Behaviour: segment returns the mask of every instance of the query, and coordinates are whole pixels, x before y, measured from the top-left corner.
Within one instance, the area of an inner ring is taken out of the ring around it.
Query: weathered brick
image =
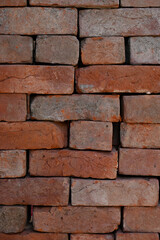
[[[68,240],[68,238],[67,234],[63,234],[49,233],[40,233],[28,230],[21,233],[17,234],[8,234],[0,233],[0,239],[7,240],[32,240],[30,239],[35,240]],[[108,240],[107,238],[106,240]]]
[[[100,208],[94,207],[73,207],[69,206],[67,207],[60,207],[58,208],[54,207],[48,208],[50,207],[40,208],[34,208],[33,218],[34,230],[42,232],[48,232],[81,233],[106,233],[111,232],[117,229],[120,222],[120,208],[116,207],[98,207]]]
[[[132,37],[134,38],[130,38],[130,60],[131,64],[160,64],[160,37]]]
[[[1,34],[20,34],[27,35],[48,34],[71,34],[76,35],[77,33],[77,11],[76,9],[44,8],[38,7],[36,8],[28,7],[26,8],[5,8],[7,9],[1,8],[0,11],[1,21],[0,30]]]
[[[27,0],[1,0],[0,2],[0,6],[26,6],[27,4]]]
[[[22,150],[10,150],[8,151],[0,151],[0,178],[11,178],[20,177],[24,177],[26,173],[26,152]]]
[[[63,7],[69,7],[92,8],[117,8],[119,5],[119,1],[117,0],[83,0],[49,0],[30,0],[30,5],[35,6],[46,6]]]
[[[88,66],[90,67],[80,68],[76,70],[76,77],[77,91],[80,93],[88,93],[111,92],[125,92],[144,93],[148,92],[155,93],[159,93],[160,91],[159,75],[160,75],[160,66]]]
[[[63,206],[68,205],[69,193],[69,179],[67,178],[24,178],[22,179],[0,179],[0,193],[1,191],[0,200],[0,204],[7,205],[15,205],[19,204],[24,205],[33,205],[52,206],[50,205],[59,206]]]
[[[70,66],[45,66],[13,65],[1,65],[0,68],[0,93],[24,93],[51,94],[72,94],[74,89],[74,68]]]
[[[0,121],[25,121],[26,119],[27,112],[26,105],[26,95],[22,94],[0,94]]]
[[[118,122],[120,119],[120,109],[119,96],[89,95],[73,95],[69,96],[37,96],[32,100],[31,107],[31,114],[33,119],[44,120],[62,121],[71,120],[90,120],[105,121]]]
[[[39,122],[29,122],[11,123],[7,123],[1,122],[0,125],[0,149],[39,149],[44,148],[48,149],[55,148],[62,148],[67,145],[67,125],[62,123]]]
[[[85,149],[102,150],[111,151],[112,149],[112,123],[108,122],[101,122],[83,121],[78,121],[74,122],[71,122],[70,129],[70,146],[71,148],[80,149]]]
[[[56,64],[62,64],[75,65],[78,63],[79,53],[79,42],[75,36],[39,36],[36,40],[36,61],[39,62],[49,63]]]
[[[120,148],[119,157],[119,173],[125,175],[133,175],[152,176],[160,176],[160,150],[146,149],[134,149]]]
[[[130,9],[126,8],[126,9],[120,8],[122,9],[103,9],[99,10],[95,9],[89,10],[81,10],[80,13],[79,24],[80,22],[80,37],[109,36],[113,35],[116,36],[143,36],[147,35],[147,36],[151,35],[160,36],[160,9],[156,8],[140,9],[142,8],[136,9]]]
[[[81,55],[82,63],[86,65],[97,64],[117,64],[124,63],[125,61],[125,51],[124,38],[120,37],[99,37],[95,38],[87,38],[81,41]]]
[[[117,233],[116,236],[116,240],[159,240],[159,236],[158,233]]]
[[[120,138],[121,136],[121,141],[122,147],[145,148],[159,148],[160,146],[160,140],[159,142],[160,136],[160,124],[131,124],[121,123],[121,133]]]
[[[72,205],[89,206],[155,206],[158,204],[159,194],[159,183],[157,179],[140,179],[134,178],[119,178],[115,180],[96,180],[72,179],[72,185],[71,189],[72,199]]]
[[[156,207],[126,207],[124,208],[123,223],[123,227],[124,231],[129,232],[160,232],[160,207],[158,206]]]
[[[72,176],[86,178],[108,178],[112,179],[116,178],[117,174],[117,160],[118,156],[117,151],[113,150],[112,152],[105,152],[85,151],[63,150],[38,150],[40,151],[35,150],[30,152],[30,165],[29,169],[30,175],[35,176]]]
[[[0,46],[1,44],[0,53],[0,63],[32,63],[33,47],[33,41],[31,37],[25,36],[13,36],[1,35],[0,38]],[[1,13],[1,8],[0,11]]]
[[[123,99],[123,121],[131,123],[160,123],[160,107],[159,109],[160,103],[160,96],[158,95],[143,95],[141,96],[124,96]]]
[[[121,6],[124,7],[160,7],[160,1],[158,0],[153,0],[155,1],[151,0],[139,0],[141,1],[137,0],[132,1],[134,0],[121,0]]]
[[[112,234],[71,234],[71,240],[114,240],[114,235]]]
[[[17,233],[23,231],[27,221],[27,209],[26,207],[18,206],[0,206],[0,232],[7,233]],[[14,194],[15,196],[15,193]]]

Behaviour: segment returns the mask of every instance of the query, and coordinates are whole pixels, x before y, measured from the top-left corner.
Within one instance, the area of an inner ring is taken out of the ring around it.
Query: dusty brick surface
[[[160,64],[160,38],[158,37],[132,37],[134,38],[130,38],[130,60],[131,64]]]
[[[1,19],[1,23],[0,30],[1,34],[19,34],[27,35],[50,34],[71,34],[76,35],[77,33],[77,10],[75,9],[69,9],[47,8],[34,8],[29,7],[25,8],[5,8],[7,9],[1,8],[0,11]]]
[[[11,178],[20,177],[24,177],[26,173],[26,152],[22,150],[10,150],[8,151],[0,151],[0,178]]]
[[[37,66],[29,65],[4,65],[0,67],[0,93],[21,93],[52,94],[72,94],[74,89],[74,68],[70,66],[41,66],[35,65]]]
[[[31,205],[52,206],[50,205],[57,206],[64,206],[68,204],[69,194],[69,182],[68,178],[25,178],[21,179],[0,179],[0,193],[1,191],[0,200],[0,204],[7,205]]]
[[[112,152],[106,152],[86,151],[64,150],[42,150],[38,151],[30,151],[30,166],[29,171],[32,176],[72,176],[86,178],[108,178],[112,179],[116,178],[117,174],[118,160],[118,156],[117,151],[113,150]]]
[[[71,148],[80,149],[85,149],[102,150],[111,151],[112,149],[112,123],[108,122],[101,122],[83,121],[74,121],[76,122],[71,122],[70,127],[70,146]]]
[[[148,240],[159,240],[159,236],[158,233],[117,233],[116,236],[116,240],[145,240],[143,239]]]
[[[91,206],[155,206],[158,204],[159,192],[159,183],[157,179],[145,179],[119,178],[115,180],[94,180],[72,179],[72,186],[71,190],[72,196],[72,205]]]
[[[97,64],[120,64],[125,62],[125,51],[124,38],[117,37],[105,37],[107,38],[102,37],[99,37],[95,38],[87,38],[81,41],[81,55],[82,63],[86,65]]]
[[[1,0],[0,2],[0,6],[26,6],[27,4],[27,0]]]
[[[159,142],[160,136],[160,124],[130,124],[122,123],[121,126],[121,141],[122,147],[139,148],[159,148],[160,146],[160,140]]]
[[[24,230],[27,220],[27,209],[26,207],[18,206],[0,206],[0,232],[7,233],[16,233],[21,232]],[[3,239],[2,237],[1,239]]]
[[[113,234],[71,234],[71,240],[114,240],[114,238]]]
[[[156,93],[160,92],[160,86],[159,82],[160,68],[159,66],[126,66],[91,66],[83,68],[76,69],[76,85],[78,93],[86,93],[115,92],[119,93],[123,92],[134,93],[144,93],[148,92],[152,93]]]
[[[32,63],[33,45],[33,41],[31,37],[25,36],[15,36],[5,35],[1,35],[0,38],[0,46],[1,44],[0,53],[0,63]],[[0,11],[1,13],[1,8]]]
[[[160,219],[160,207],[158,206],[156,207],[131,207],[133,208],[128,207],[124,208],[123,223],[123,227],[124,231],[129,232],[160,232],[160,223],[159,225]]]
[[[120,119],[120,105],[119,96],[89,95],[77,95],[75,94],[71,96],[36,96],[33,100],[31,106],[31,114],[33,119],[44,120],[62,121],[71,120],[86,120],[84,119],[90,120],[105,121],[118,122]]]
[[[39,62],[49,63],[56,64],[62,64],[75,65],[78,63],[79,53],[79,42],[75,36],[39,36],[36,40],[36,61]]]
[[[155,1],[151,0],[139,0],[141,1],[137,0],[132,1],[134,0],[121,0],[121,6],[124,7],[160,7],[160,1],[158,0],[153,0]]]
[[[120,222],[120,208],[116,207],[103,207],[99,208],[95,207],[75,207],[67,206],[69,207],[55,208],[57,207],[45,208],[34,208],[33,219],[34,230],[42,232],[48,232],[81,233],[106,233],[111,232],[117,229]]]
[[[35,122],[31,122],[9,123],[5,123],[1,122],[0,125],[0,149],[39,149],[44,148],[48,149],[55,148],[62,148],[66,146],[67,142],[67,125],[65,124],[60,123],[42,122]]]

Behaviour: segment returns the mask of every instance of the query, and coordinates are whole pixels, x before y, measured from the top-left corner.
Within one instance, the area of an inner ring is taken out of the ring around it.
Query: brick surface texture
[[[160,240],[160,192],[159,188],[160,172],[160,0],[0,0],[0,240]]]

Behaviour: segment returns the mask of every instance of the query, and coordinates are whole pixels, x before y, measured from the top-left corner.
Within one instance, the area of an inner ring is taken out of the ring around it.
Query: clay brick
[[[159,109],[160,103],[160,96],[158,95],[144,95],[142,96],[124,96],[123,99],[123,121],[131,123],[160,123],[160,107]]]
[[[56,64],[62,64],[75,65],[78,63],[79,53],[79,42],[75,36],[39,36],[36,40],[36,61],[39,62],[49,63]]]
[[[116,236],[116,240],[159,240],[159,236],[158,233],[117,233]]]
[[[120,138],[121,136],[121,141],[122,147],[139,148],[159,148],[160,146],[160,140],[159,142],[160,136],[160,124],[131,124],[121,123],[121,133]]]
[[[73,207],[69,206],[67,207],[60,207],[58,208],[54,207],[48,208],[50,207],[40,208],[34,208],[33,219],[34,230],[42,232],[48,232],[81,233],[106,233],[111,232],[117,229],[120,222],[120,208],[116,207],[98,207],[100,208],[94,207]]]
[[[160,34],[160,9],[156,8],[141,9],[127,9],[122,8],[120,9],[105,9],[97,10],[99,9],[81,10],[79,20],[80,26],[80,37],[86,37],[107,36],[126,36],[124,37],[131,36],[146,36],[144,35],[159,36]]]
[[[102,7],[109,8],[117,8],[119,5],[119,1],[117,0],[83,0],[49,0],[30,0],[30,5],[35,6],[46,6],[63,7],[68,7],[91,8],[104,8]]]
[[[50,94],[72,94],[74,89],[74,68],[70,66],[46,66],[12,65],[2,65],[4,66],[0,66],[0,93],[23,93]]]
[[[26,207],[18,206],[0,206],[0,232],[7,233],[17,233],[23,231],[25,227],[27,220],[27,209]]]
[[[37,96],[32,100],[31,107],[31,114],[33,119],[44,120],[62,121],[71,120],[90,120],[105,121],[118,122],[120,119],[120,109],[119,96],[89,95],[73,95],[69,96]]]
[[[24,205],[33,205],[52,206],[50,205],[59,206],[63,206],[68,205],[69,191],[69,182],[68,178],[24,178],[22,179],[0,179],[0,193],[1,191],[0,200],[0,204],[7,205],[15,205],[19,204]]]
[[[26,173],[26,152],[22,150],[11,150],[9,151],[0,151],[0,178],[11,178],[20,177],[24,177]]]
[[[0,121],[25,121],[26,119],[27,112],[26,107],[26,95],[22,94],[0,94]]]
[[[160,64],[160,38],[158,37],[132,37],[134,38],[130,38],[130,60],[131,64]]]
[[[144,93],[148,92],[155,93],[159,93],[160,91],[159,77],[160,73],[160,66],[117,66],[91,66],[83,68],[76,69],[76,77],[77,91],[80,93],[89,93],[112,92],[118,92],[116,93],[123,92]]]
[[[96,180],[72,179],[71,195],[72,197],[72,205],[89,206],[155,206],[158,204],[159,194],[159,181],[156,179],[147,179],[129,178],[125,179],[119,178],[115,180]]]
[[[81,57],[83,65],[100,64],[117,64],[124,63],[125,61],[125,51],[124,38],[120,37],[108,37],[104,38],[103,37],[99,37],[95,38],[87,38],[81,41]]]
[[[151,0],[139,0],[141,1],[137,0],[132,1],[134,0],[121,0],[121,6],[124,7],[160,7],[160,0],[153,0],[155,1]]]
[[[117,151],[113,150],[112,152],[105,152],[85,151],[63,150],[41,150],[37,151],[30,151],[30,165],[29,169],[30,175],[35,176],[72,176],[86,178],[108,178],[112,179],[116,178],[117,174],[117,161],[118,156]]]
[[[114,240],[114,235],[112,234],[71,234],[71,240]]]
[[[44,8],[38,7],[36,8],[28,7],[26,8],[5,8],[7,9],[1,8],[0,11],[1,21],[0,30],[1,34],[20,34],[27,35],[48,34],[71,34],[76,35],[77,33],[77,10],[75,9],[68,9],[48,8]]]
[[[67,144],[67,125],[65,124],[60,123],[42,122],[29,122],[11,123],[7,123],[1,122],[0,125],[0,149],[39,149],[44,148],[48,149],[55,148],[62,148],[66,146]]]
[[[156,207],[126,207],[124,208],[123,223],[123,227],[124,231],[129,232],[160,232],[160,207],[158,206]]]
[[[0,239],[7,240],[32,240],[30,239],[35,240],[68,240],[68,238],[67,234],[63,234],[47,233],[39,233],[28,230],[21,233],[17,234],[8,234],[0,233]]]
[[[160,150],[146,149],[125,149],[121,148],[119,154],[119,173],[125,175],[132,175],[151,176],[160,176]]]
[[[0,46],[1,44],[0,53],[0,63],[32,63],[33,45],[33,41],[31,37],[25,36],[13,36],[1,35],[0,38]],[[5,11],[7,9],[6,7]],[[1,13],[1,8],[0,11]]]
[[[26,6],[27,4],[27,0],[1,0],[0,2],[0,6]]]
[[[70,146],[71,148],[80,149],[85,149],[102,150],[111,151],[112,149],[112,123],[108,122],[101,122],[83,121],[79,121],[75,122],[71,122],[70,129]]]

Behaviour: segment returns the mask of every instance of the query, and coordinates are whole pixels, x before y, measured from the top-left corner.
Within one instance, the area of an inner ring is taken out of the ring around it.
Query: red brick
[[[25,121],[26,119],[27,112],[26,107],[26,95],[22,94],[0,94],[0,121]]]
[[[104,38],[103,37],[99,37],[95,38],[87,38],[81,41],[81,57],[83,64],[87,65],[96,64],[117,64],[124,63],[125,61],[125,51],[124,38],[116,37],[108,37]]]
[[[16,233],[21,232],[24,230],[27,220],[27,209],[26,207],[18,206],[0,206],[0,232],[7,233]],[[2,238],[1,238],[1,239],[5,240]],[[15,196],[15,193],[14,194]]]
[[[112,234],[71,234],[71,240],[114,240],[114,235]]]
[[[52,206],[50,205],[59,206],[63,206],[68,205],[69,193],[69,182],[68,178],[25,178],[21,179],[0,179],[0,193],[1,191],[0,200],[0,204],[5,205],[33,205]]]
[[[22,150],[11,150],[9,151],[0,151],[0,178],[11,178],[20,177],[24,177],[26,173],[26,152]]]
[[[160,36],[160,9],[156,8],[140,9],[142,8],[136,9],[125,9],[121,8],[119,9],[105,9],[97,10],[99,9],[81,10],[79,20],[80,28],[80,37],[85,37],[108,36],[126,36],[124,37],[133,36],[147,36],[151,35]]]
[[[86,178],[108,178],[112,179],[116,178],[117,174],[117,163],[118,153],[114,150],[111,152],[105,152],[85,151],[63,150],[40,150],[38,151],[30,151],[30,165],[29,169],[30,175],[35,176],[72,176]]]
[[[63,7],[69,7],[92,8],[105,8],[103,7],[110,8],[117,8],[119,5],[119,1],[117,0],[105,0],[107,1],[101,0],[67,0],[30,0],[30,5],[35,6],[46,6]]]
[[[39,36],[36,40],[36,61],[39,62],[49,63],[56,64],[62,64],[75,65],[78,63],[79,55],[79,42],[75,36],[49,36],[45,35],[47,36]]]
[[[153,0],[155,1],[151,0],[139,0],[141,1],[137,0],[132,1],[134,0],[121,0],[121,6],[124,7],[160,7],[160,1],[158,0]]]
[[[69,34],[76,35],[77,33],[77,10],[75,9],[70,9],[44,8],[38,7],[36,8],[29,7],[25,8],[5,8],[7,9],[2,8],[0,9],[1,21],[0,30],[1,34],[19,34],[27,35],[48,34]]]
[[[65,124],[60,123],[42,122],[29,122],[11,123],[7,123],[1,122],[0,125],[0,149],[39,149],[44,148],[48,149],[55,148],[62,148],[66,146],[67,144],[67,125]]]
[[[0,2],[0,6],[26,6],[27,4],[27,0],[1,0]]]
[[[51,94],[72,94],[74,89],[74,68],[70,66],[42,66],[20,65],[2,65],[4,66],[0,66],[0,93],[24,93]]]
[[[139,148],[160,148],[160,140],[159,142],[160,136],[160,124],[130,124],[122,123],[121,126],[121,141],[122,147]]]
[[[117,233],[116,236],[116,240],[159,240],[159,236],[158,233]]]
[[[141,96],[124,96],[123,99],[123,121],[131,123],[160,123],[160,107],[159,109],[160,103],[160,96],[158,95],[143,95]]]
[[[33,41],[31,37],[25,36],[11,36],[1,35],[0,38],[0,46],[1,44],[0,53],[0,63],[32,63],[33,45]],[[5,11],[7,9],[6,7]],[[1,13],[1,8],[0,11]]]
[[[50,207],[40,208],[34,208],[33,219],[34,230],[42,232],[48,232],[81,233],[106,233],[111,232],[117,229],[120,222],[120,208],[116,207],[103,207],[99,208],[95,207],[73,207],[69,206],[67,207],[60,207],[58,208],[54,207],[48,208]]]
[[[131,64],[160,64],[160,37],[132,37],[134,38],[130,38],[130,60]]]
[[[80,205],[81,206],[155,206],[158,204],[159,194],[159,181],[156,179],[151,179],[123,178],[119,178],[115,180],[101,180],[73,179],[72,182],[71,195],[72,193],[72,205],[76,206]]]
[[[126,149],[122,148],[120,149],[119,158],[119,173],[125,175],[132,175],[151,176],[160,176],[160,150],[146,149]]]
[[[112,149],[112,123],[108,122],[101,122],[83,121],[74,121],[76,122],[71,122],[70,129],[70,146],[71,148],[80,149],[85,149],[102,150],[111,151]]]
[[[89,93],[112,92],[123,92],[144,93],[148,92],[155,93],[159,93],[160,91],[159,77],[160,73],[160,66],[131,66],[91,66],[77,69],[76,73],[76,77],[77,89],[79,93]]]
[[[156,207],[128,207],[124,208],[123,225],[124,231],[129,232],[160,232],[160,207],[158,206]]]
[[[68,238],[67,234],[63,234],[47,233],[39,233],[27,230],[28,231],[21,232],[23,233],[15,234],[6,234],[0,233],[0,239],[3,240],[68,240]]]
[[[44,120],[62,121],[71,120],[86,120],[84,119],[90,120],[105,121],[118,122],[120,119],[120,107],[119,96],[89,95],[78,95],[74,94],[69,96],[37,96],[32,100],[31,109],[32,117],[33,119]]]

